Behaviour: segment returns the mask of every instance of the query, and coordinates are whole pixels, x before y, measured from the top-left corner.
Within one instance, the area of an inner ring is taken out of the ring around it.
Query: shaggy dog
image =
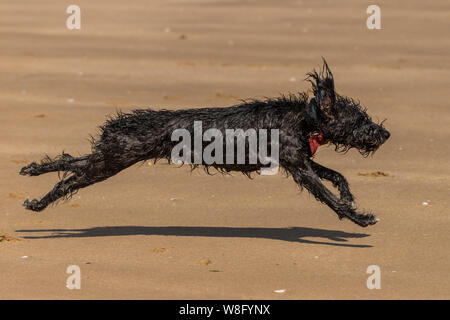
[[[99,138],[92,141],[92,153],[77,158],[65,153],[54,158],[46,157],[39,163],[34,162],[22,168],[19,174],[33,176],[51,172],[63,172],[62,179],[40,200],[26,200],[23,205],[29,210],[40,211],[59,199],[69,198],[80,189],[104,180],[140,161],[166,159],[170,161],[173,148],[177,145],[172,136],[175,131],[182,129],[194,134],[194,122],[201,122],[203,130],[214,129],[224,132],[228,129],[253,130],[258,133],[260,129],[271,130],[276,129],[279,134],[276,148],[279,153],[279,165],[298,185],[307,189],[316,199],[329,206],[340,219],[346,218],[363,227],[374,224],[378,221],[374,215],[358,213],[346,179],[339,173],[314,162],[313,156],[318,146],[325,144],[334,145],[337,152],[345,152],[355,147],[363,156],[367,156],[377,150],[391,135],[381,124],[374,123],[357,101],[337,94],[334,88],[334,78],[325,60],[322,69],[307,74],[307,79],[312,85],[314,98],[309,99],[306,93],[270,99],[244,101],[239,105],[223,108],[205,108],[170,111],[166,110],[135,110],[130,113],[120,113],[110,119],[102,126]],[[254,163],[238,161],[217,161],[213,163],[197,163],[190,161],[193,168],[203,165],[207,171],[212,167],[222,172],[239,171],[247,175],[268,165],[260,162]],[[320,179],[329,180],[338,190],[341,196],[337,197],[324,186]],[[267,144],[267,150],[273,150],[275,146],[272,139]],[[251,155],[247,147],[245,157],[247,161]],[[184,150],[192,152],[190,157],[194,157],[194,150]],[[206,147],[204,140],[201,147]]]

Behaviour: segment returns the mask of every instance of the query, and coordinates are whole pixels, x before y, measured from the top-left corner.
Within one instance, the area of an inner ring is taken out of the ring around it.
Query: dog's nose
[[[384,131],[383,133],[385,140],[389,139],[390,135],[389,131],[385,130]]]

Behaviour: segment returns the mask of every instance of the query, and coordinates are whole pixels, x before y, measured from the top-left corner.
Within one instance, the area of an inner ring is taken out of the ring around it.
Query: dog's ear
[[[307,74],[306,80],[310,82],[316,99],[319,107],[327,116],[332,116],[332,108],[335,102],[334,78],[332,73],[328,66],[327,61],[323,58],[323,64],[322,69],[319,74],[316,70]]]

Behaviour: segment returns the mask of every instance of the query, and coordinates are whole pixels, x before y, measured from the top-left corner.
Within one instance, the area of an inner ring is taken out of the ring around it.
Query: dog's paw
[[[39,166],[40,165],[34,162],[30,164],[26,166],[25,166],[20,170],[19,174],[22,175],[36,176],[40,174],[38,170]]]
[[[28,210],[29,210],[37,212],[41,211],[46,207],[42,205],[41,204],[37,199],[30,200],[28,199],[26,199],[23,204],[24,207]]]
[[[371,214],[364,214],[366,215],[361,214],[353,221],[357,224],[363,227],[367,227],[367,226],[376,224],[379,220],[375,215]]]

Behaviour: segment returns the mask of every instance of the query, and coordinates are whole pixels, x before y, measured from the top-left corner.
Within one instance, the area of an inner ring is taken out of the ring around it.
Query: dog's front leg
[[[374,224],[378,221],[374,215],[370,214],[361,214],[356,212],[349,203],[343,200],[339,199],[330,191],[324,186],[319,177],[314,171],[309,163],[305,163],[300,167],[290,167],[286,169],[292,174],[294,181],[301,186],[305,187],[316,199],[328,205],[339,217],[341,219],[345,217],[357,224],[364,227]]]
[[[316,174],[318,175],[320,179],[324,179],[332,182],[333,186],[339,190],[341,200],[345,201],[352,206],[353,209],[356,209],[356,206],[354,202],[354,196],[351,194],[348,183],[344,176],[338,172],[323,166],[311,160],[311,167]]]

